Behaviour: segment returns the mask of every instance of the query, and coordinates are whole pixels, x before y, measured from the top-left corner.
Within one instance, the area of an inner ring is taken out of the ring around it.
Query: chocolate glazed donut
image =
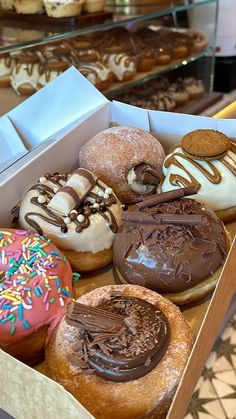
[[[49,375],[69,391],[98,419],[145,419],[164,419],[166,415],[185,366],[193,344],[193,337],[190,329],[179,309],[169,301],[152,291],[136,285],[111,285],[96,289],[80,297],[76,302],[69,305],[66,315],[53,333],[46,351],[46,359]]]
[[[79,156],[80,165],[85,168],[94,172],[98,177],[112,188],[122,203],[130,204],[142,200],[142,196],[154,193],[162,178],[162,164],[164,157],[164,152],[162,147],[158,140],[150,134],[140,129],[129,127],[117,126],[101,132],[91,139],[81,148]]]

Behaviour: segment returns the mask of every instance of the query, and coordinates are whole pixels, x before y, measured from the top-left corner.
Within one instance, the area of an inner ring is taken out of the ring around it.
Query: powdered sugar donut
[[[80,150],[79,158],[81,166],[93,171],[103,181],[113,188],[116,194],[122,203],[131,203],[139,201],[143,195],[153,193],[162,178],[161,166],[164,159],[164,152],[162,146],[155,137],[141,129],[129,127],[119,126],[102,131],[87,142]]]
[[[0,347],[7,352],[25,362],[32,364],[42,358],[45,341],[64,313],[66,303],[72,300],[72,270],[65,257],[49,239],[28,231],[2,228],[0,232],[0,328]]]
[[[36,231],[40,234],[44,233],[48,234],[68,258],[74,269],[85,271],[89,271],[100,268],[111,262],[112,258],[112,248],[115,235],[119,224],[122,211],[121,205],[110,187],[109,188],[94,175],[86,169],[78,169],[70,175],[51,174],[47,174],[39,179],[39,181],[27,191],[21,202],[19,210],[19,219],[21,227]]]

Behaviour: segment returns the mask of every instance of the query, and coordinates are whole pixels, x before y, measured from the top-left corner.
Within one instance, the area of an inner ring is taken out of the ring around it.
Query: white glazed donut
[[[194,159],[184,154],[182,147],[178,146],[166,157],[163,166],[163,171],[165,179],[162,185],[162,191],[164,192],[191,184],[196,184],[198,191],[197,195],[192,197],[212,208],[223,221],[233,218],[236,214],[236,147],[235,143],[231,142],[231,146],[224,157],[217,160],[206,161]]]
[[[46,233],[68,258],[73,268],[82,271],[90,271],[106,265],[112,260],[112,247],[116,231],[117,231],[122,210],[120,203],[114,194],[111,188],[109,188],[89,171],[81,168],[69,175],[51,174],[47,174],[39,179],[37,183],[27,191],[20,204],[19,213],[19,220],[21,227],[35,231],[41,234]]]

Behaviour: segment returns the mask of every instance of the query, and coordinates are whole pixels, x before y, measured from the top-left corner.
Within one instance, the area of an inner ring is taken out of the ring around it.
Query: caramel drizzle
[[[175,157],[176,156],[180,157],[186,160],[198,169],[208,180],[214,184],[218,184],[221,182],[222,178],[219,170],[215,167],[213,163],[209,161],[205,161],[208,166],[212,171],[213,175],[207,169],[203,168],[200,164],[188,157],[183,154],[176,152],[164,162],[164,167],[169,168],[171,164],[175,165],[184,171],[188,175],[191,180],[191,182],[184,178],[178,174],[171,174],[169,179],[171,184],[175,186],[188,186],[192,184],[199,190],[201,185],[195,178]],[[224,161],[221,160],[224,165],[226,166]]]
[[[24,70],[27,72],[28,76],[32,76],[33,74],[34,69],[35,65],[40,65],[37,63],[27,63],[19,62],[21,63],[17,63],[15,68],[15,72],[17,75],[20,71],[22,67],[23,66],[24,66]]]

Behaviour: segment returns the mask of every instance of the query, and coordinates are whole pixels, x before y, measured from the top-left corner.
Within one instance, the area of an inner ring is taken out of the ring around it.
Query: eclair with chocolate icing
[[[98,419],[108,419],[153,418],[160,419],[165,417],[191,350],[193,342],[193,335],[187,323],[178,308],[169,301],[152,291],[139,286],[131,285],[110,285],[93,290],[67,306],[67,313],[53,333],[46,349],[46,359],[48,371],[50,376],[65,387],[76,398]]]
[[[112,258],[112,250],[114,238],[119,226],[122,209],[119,201],[111,189],[102,182],[92,173],[85,169],[79,168],[75,172],[66,175],[57,173],[52,174],[48,173],[41,177],[36,184],[30,188],[22,199],[18,209],[20,225],[26,229],[36,231],[40,234],[47,234],[58,246],[68,258],[73,268],[82,271],[89,271],[100,268],[111,262]],[[17,206],[15,209],[17,213]]]
[[[214,212],[200,203],[185,197],[196,193],[196,187],[190,186],[150,197],[137,205],[131,212],[124,213],[122,217],[123,223],[118,232],[114,245],[114,254],[113,258],[119,277],[123,281],[133,284],[141,285],[161,293],[177,304],[184,304],[199,299],[214,289],[229,248],[229,241],[222,222],[218,219]]]

